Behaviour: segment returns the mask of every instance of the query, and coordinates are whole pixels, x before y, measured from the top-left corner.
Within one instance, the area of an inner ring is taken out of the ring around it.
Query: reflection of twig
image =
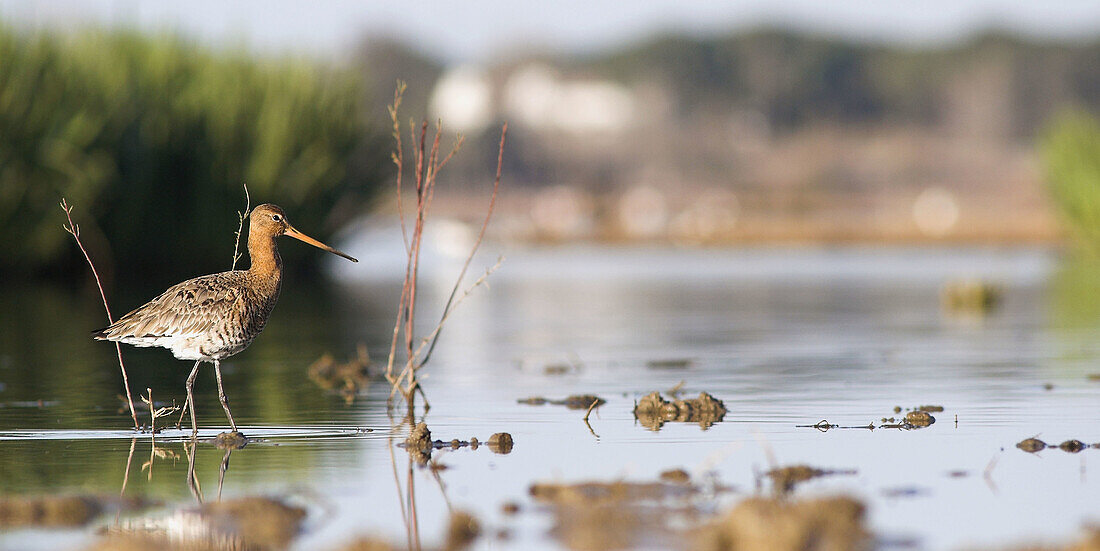
[[[131,444],[128,455],[124,474],[124,478],[119,496],[123,498],[128,482],[128,478],[132,460],[135,451],[136,443],[136,437],[131,439]],[[116,517],[115,522],[118,523],[121,510],[121,507],[116,513]]]
[[[235,266],[242,253],[239,253],[239,244],[241,235],[243,230],[243,226],[245,219],[249,216],[250,210],[250,198],[246,182],[243,186],[246,199],[246,205],[244,211],[238,211],[239,225],[235,235],[235,242],[231,270],[235,270]]]
[[[998,489],[992,478],[992,473],[999,460],[999,455],[994,455],[989,462],[983,471],[983,478],[993,494],[999,494]]]
[[[666,391],[669,395],[675,398],[686,384],[686,380],[681,380],[675,385]]]
[[[446,505],[449,513],[453,512],[453,507],[449,499],[446,488],[439,471],[442,470],[436,466],[440,465],[437,458],[432,460],[432,465],[429,465],[429,470],[439,486],[440,491]]]
[[[414,548],[418,551],[422,550],[419,532],[418,517],[416,505],[416,499],[414,477],[414,462],[411,453],[408,458],[407,479],[407,498],[409,506],[409,512],[410,522],[408,527],[411,533],[411,541],[415,546]]]
[[[79,238],[79,226],[73,223],[71,216],[71,211],[73,207],[67,204],[66,200],[62,198],[60,205],[68,220],[68,225],[63,225],[63,229],[72,235],[88,264],[96,281],[107,316],[109,324],[114,322],[99,275],[88,253]],[[127,401],[134,425],[135,430],[140,430],[128,382],[127,372],[123,362],[120,343],[115,342],[119,364],[123,378]]]
[[[761,447],[765,455],[765,457],[770,469],[775,469],[778,465],[774,452],[770,443],[765,436],[754,430],[752,433],[754,438]]]
[[[394,424],[394,419],[391,412],[390,418],[391,424],[388,440],[387,447],[389,451],[395,484],[396,493],[398,497],[403,521],[406,527],[407,539],[408,548],[412,549],[412,535],[409,522],[409,517],[401,487],[399,474],[397,469],[396,458],[394,451],[395,445],[393,441],[394,436],[399,428],[404,424],[404,420],[399,424]]]

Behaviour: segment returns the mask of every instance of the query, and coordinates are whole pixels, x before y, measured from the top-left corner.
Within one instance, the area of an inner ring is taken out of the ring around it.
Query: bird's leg
[[[224,410],[231,425],[233,432],[237,432],[237,428],[229,407],[228,400],[224,392],[220,367],[220,360],[213,360],[218,386],[220,400]]]
[[[193,386],[202,360],[197,360],[186,381],[186,409],[190,411],[192,428],[192,437],[197,436],[197,424],[195,416],[195,410],[193,400]],[[182,421],[182,413],[180,418]]]

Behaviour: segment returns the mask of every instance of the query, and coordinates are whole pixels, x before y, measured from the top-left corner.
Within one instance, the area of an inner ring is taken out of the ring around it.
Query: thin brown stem
[[[152,394],[151,388],[147,387],[147,391],[148,399],[142,398],[147,404],[149,408],[150,418],[150,433],[152,438],[155,438],[156,429],[155,428],[155,420],[157,416],[153,403]]]
[[[241,235],[243,231],[243,226],[245,219],[250,215],[250,196],[248,191],[247,184],[242,184],[246,199],[246,205],[244,211],[238,211],[239,223],[238,231],[236,231],[233,258],[231,266],[231,270],[235,270],[236,264],[242,254],[238,252],[239,248]]]
[[[87,251],[79,238],[79,226],[74,223],[71,216],[72,208],[63,197],[60,202],[61,209],[65,212],[69,225],[63,225],[64,230],[72,235],[89,266],[92,272],[104,306],[109,324],[114,322],[100,277]],[[134,425],[135,431],[141,431],[137,418],[128,381],[128,376],[123,360],[120,343],[115,342],[117,356],[124,383],[128,405]]]
[[[399,391],[412,412],[417,392],[424,398],[425,410],[430,406],[417,375],[418,370],[424,366],[434,350],[443,326],[458,305],[500,265],[499,261],[463,293],[459,293],[470,265],[482,242],[498,196],[502,170],[503,150],[506,139],[507,124],[503,125],[498,155],[497,168],[488,210],[477,237],[446,302],[438,324],[426,337],[419,339],[415,336],[415,318],[418,296],[419,264],[428,212],[431,207],[440,170],[453,158],[465,140],[460,134],[446,155],[440,154],[443,131],[442,120],[437,122],[429,144],[427,120],[417,125],[410,120],[409,132],[413,142],[415,215],[411,222],[405,219],[403,186],[404,162],[402,131],[398,111],[405,85],[399,82],[390,111],[396,150],[391,156],[398,170],[397,190],[398,210],[406,252],[406,268],[392,336],[385,376],[391,385],[389,403],[391,407]],[[406,356],[403,369],[396,375],[394,369],[399,341]]]
[[[407,252],[410,246],[405,223],[402,196],[403,168],[403,148],[398,114],[406,84],[398,79],[395,90],[393,103],[389,108],[393,129],[392,135],[395,141],[395,150],[391,157],[396,166],[396,176],[397,206],[404,244]]]
[[[455,297],[474,257],[482,242],[495,207],[500,185],[502,170],[503,153],[505,145],[508,126],[506,121],[502,127],[501,137],[499,144],[497,165],[492,192],[487,212],[473,246],[465,261],[454,286],[446,303],[441,317],[440,326],[453,309]],[[417,367],[423,366],[431,356],[438,338],[439,332],[437,331],[428,350]]]

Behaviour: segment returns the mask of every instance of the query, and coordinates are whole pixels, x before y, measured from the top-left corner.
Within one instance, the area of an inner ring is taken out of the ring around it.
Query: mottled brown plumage
[[[193,404],[192,387],[201,361],[214,363],[221,401],[234,432],[236,428],[221,383],[220,361],[245,349],[262,330],[278,298],[281,286],[282,266],[275,239],[281,235],[288,235],[357,262],[351,257],[299,232],[290,225],[282,209],[272,204],[264,204],[255,208],[250,215],[248,248],[251,264],[248,270],[237,270],[202,276],[179,283],[152,300],[122,317],[107,328],[93,332],[94,339],[116,341],[141,347],[165,347],[179,359],[196,360],[187,382],[187,406],[191,412],[193,434],[197,432]]]

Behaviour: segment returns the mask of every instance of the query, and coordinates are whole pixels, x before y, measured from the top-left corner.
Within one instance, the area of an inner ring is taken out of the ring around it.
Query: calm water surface
[[[557,549],[560,545],[547,534],[554,520],[530,500],[527,489],[533,481],[652,480],[663,470],[679,467],[737,488],[716,505],[731,504],[758,491],[758,474],[776,465],[799,464],[857,472],[809,481],[796,490],[797,497],[846,493],[869,502],[870,523],[884,546],[944,549],[1072,540],[1086,523],[1100,521],[1100,475],[1090,471],[1100,451],[1023,453],[1014,444],[1031,435],[1055,444],[1072,438],[1100,443],[1100,385],[1086,376],[1100,371],[1100,278],[1094,268],[1066,265],[1051,251],[1035,249],[637,250],[574,247],[513,252],[487,288],[477,289],[450,322],[423,381],[432,407],[423,417],[436,439],[486,439],[494,432],[509,431],[516,441],[512,453],[498,456],[485,447],[435,453],[448,470],[413,470],[419,527],[426,546],[440,541],[449,507],[474,512],[491,535],[506,528],[510,539],[482,538],[475,549]],[[350,403],[310,382],[307,367],[325,352],[347,359],[362,341],[376,359],[385,356],[399,282],[385,278],[386,263],[364,263],[375,268],[365,275],[341,267],[332,286],[318,290],[290,280],[267,328],[252,347],[223,365],[236,420],[256,441],[232,453],[220,492],[223,497],[260,494],[288,496],[311,512],[297,549],[329,549],[366,533],[405,542],[401,502],[409,458],[391,445],[405,436],[391,431],[385,382],[376,382]],[[20,287],[0,294],[0,491],[4,494],[118,494],[126,476],[128,492],[177,506],[195,501],[186,481],[188,456],[174,429],[157,438],[163,456],[148,463],[152,447],[147,435],[131,441],[128,416],[119,412],[119,376],[112,346],[85,338],[102,320],[94,295],[60,288]],[[725,401],[729,414],[706,431],[696,424],[669,423],[657,432],[644,427],[631,415],[634,401],[653,390],[666,390],[681,382],[686,395],[704,390]],[[156,400],[181,402],[189,363],[172,359],[166,351],[125,349],[134,392],[150,387]],[[985,317],[945,314],[938,298],[944,281],[973,276],[1001,283],[1006,291],[1001,307]],[[111,517],[80,530],[0,532],[0,549],[47,549],[85,546]],[[818,430],[796,427],[824,420],[845,426],[866,425],[923,403],[944,406],[933,426],[918,430]],[[456,267],[444,260],[427,263],[421,325],[430,330]],[[225,428],[213,376],[206,366],[197,384],[198,417],[207,437]],[[205,500],[215,500],[225,452],[203,443],[196,452],[195,468]],[[584,424],[582,411],[516,403],[530,396],[558,397],[594,393],[608,400]],[[134,307],[149,296],[116,298],[115,309]],[[510,500],[524,506],[517,516],[505,517],[499,507]],[[547,373],[547,366],[567,366],[563,373]]]

